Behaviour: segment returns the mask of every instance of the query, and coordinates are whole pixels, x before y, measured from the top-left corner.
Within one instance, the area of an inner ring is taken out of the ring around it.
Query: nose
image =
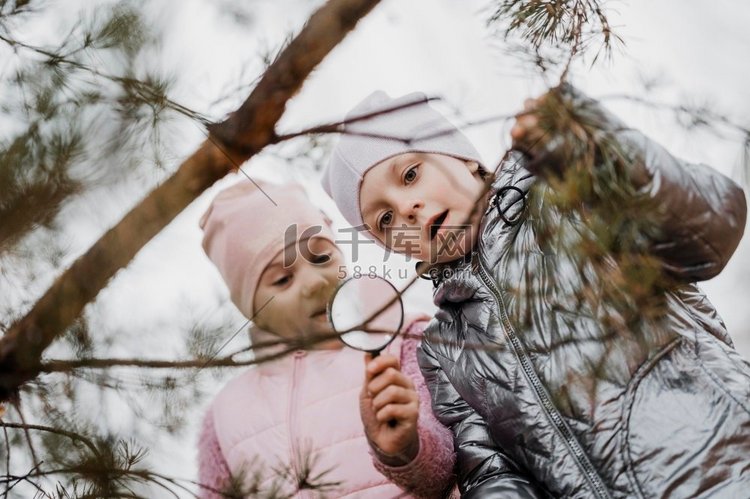
[[[329,286],[329,282],[323,274],[322,270],[311,265],[308,265],[305,273],[302,285],[302,293],[303,297],[308,298],[314,297],[324,289]]]
[[[398,204],[398,210],[399,214],[411,224],[415,224],[416,222],[417,214],[424,206],[423,200],[415,199],[403,199]]]

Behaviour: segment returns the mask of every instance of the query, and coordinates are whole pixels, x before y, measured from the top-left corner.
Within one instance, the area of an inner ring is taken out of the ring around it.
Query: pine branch
[[[189,118],[194,119],[203,124],[209,124],[208,118],[197,112],[169,98],[156,86],[147,81],[142,81],[135,78],[108,74],[71,58],[72,53],[63,55],[13,39],[0,34],[0,40],[14,48],[19,47],[26,49],[48,58],[48,64],[53,65],[63,64],[88,73],[94,76],[103,78],[119,84],[130,93],[139,97],[145,102],[167,107]]]
[[[560,81],[565,81],[572,62],[588,53],[589,49],[598,41],[598,48],[592,59],[591,66],[595,64],[602,54],[606,57],[611,56],[614,46],[624,44],[623,40],[614,30],[605,11],[606,0],[494,0],[490,3],[492,12],[487,21],[488,25],[496,25],[507,43],[514,36],[522,42],[515,45],[510,53],[519,56],[530,56],[535,66],[543,72],[547,72],[551,67],[562,65]]]
[[[164,182],[136,206],[60,276],[25,317],[13,324],[0,341],[0,399],[8,399],[21,384],[35,377],[39,371],[41,355],[48,345],[78,317],[85,305],[92,301],[119,269],[125,267],[140,249],[204,191],[269,144],[275,136],[275,125],[284,112],[287,101],[298,91],[313,69],[379,1],[375,0],[331,0],[312,15],[305,27],[270,67],[243,105],[223,123],[210,127],[211,134],[222,146],[209,139]]]
[[[66,437],[72,440],[83,444],[96,456],[101,457],[94,443],[90,440],[77,433],[54,427],[42,425],[23,423],[16,423],[1,421],[0,424],[3,428],[19,429],[28,432],[28,430],[32,430],[50,433]],[[39,467],[38,463],[35,467]]]

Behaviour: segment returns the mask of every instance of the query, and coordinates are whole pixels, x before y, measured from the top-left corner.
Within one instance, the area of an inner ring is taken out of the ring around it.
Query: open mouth
[[[448,210],[443,211],[432,223],[429,227],[430,233],[430,238],[431,240],[435,238],[443,223],[447,217]]]
[[[310,315],[310,318],[317,321],[327,321],[327,312],[325,307],[317,310]]]

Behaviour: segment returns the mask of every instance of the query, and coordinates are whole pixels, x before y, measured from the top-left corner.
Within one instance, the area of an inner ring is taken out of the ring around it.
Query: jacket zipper
[[[290,449],[291,455],[291,466],[296,480],[299,476],[300,472],[298,460],[302,458],[299,454],[299,449],[297,445],[296,433],[297,427],[297,380],[299,372],[303,366],[300,361],[305,352],[303,351],[295,351],[293,355],[293,371],[291,380],[290,391],[289,413],[288,417],[289,425]],[[298,490],[297,497],[307,497],[306,491]],[[294,485],[298,487],[298,480]]]
[[[567,445],[578,465],[590,483],[597,497],[607,498],[611,497],[601,479],[583,450],[580,444],[555,407],[552,403],[548,394],[537,374],[524,348],[511,325],[501,296],[479,256],[477,255],[479,274],[481,279],[487,288],[492,292],[497,304],[504,332],[513,349],[514,353],[529,381],[548,418],[559,435]]]

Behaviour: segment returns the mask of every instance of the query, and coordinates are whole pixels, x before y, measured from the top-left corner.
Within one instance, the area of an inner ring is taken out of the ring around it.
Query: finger
[[[545,132],[539,124],[538,118],[534,117],[533,119],[529,119],[519,123],[511,131],[511,135],[514,141],[514,145],[525,147],[526,149],[537,148],[538,143],[541,141],[545,134]]]
[[[400,363],[398,358],[389,354],[383,354],[373,359],[372,359],[367,363],[366,372],[369,380],[390,367],[400,371]]]
[[[367,384],[367,388],[372,395],[375,396],[388,386],[391,385],[395,385],[407,388],[413,387],[411,380],[399,371],[391,367],[390,367],[375,377],[369,382]]]
[[[517,119],[517,123],[527,129],[527,130],[538,126],[539,121],[538,117],[536,113],[526,114],[521,116]]]
[[[418,415],[418,409],[412,404],[389,404],[376,412],[376,420],[380,423],[387,424],[388,421],[394,419],[400,422],[409,421],[415,421]]]
[[[545,133],[542,129],[537,127],[528,131],[526,135],[523,140],[531,148],[537,150],[542,149],[547,138]]]
[[[381,355],[370,361],[366,367],[366,379],[368,382],[390,368],[400,371],[400,364],[399,359],[392,355]]]
[[[524,135],[530,130],[539,126],[539,119],[536,113],[529,113],[527,114],[523,114],[517,115],[513,128],[511,131],[511,135],[513,135],[515,129],[517,135]]]
[[[512,139],[517,141],[523,139],[523,138],[526,133],[526,128],[519,123],[517,121],[512,128],[510,132],[511,136]]]
[[[373,397],[375,396],[387,387],[393,385],[409,388],[413,386],[410,380],[399,371],[389,367],[387,370],[372,379],[367,385],[369,390]]]
[[[415,402],[418,399],[415,391],[402,387],[394,385],[390,385],[375,396],[372,400],[372,404],[375,411],[379,410],[389,404],[407,404]]]

